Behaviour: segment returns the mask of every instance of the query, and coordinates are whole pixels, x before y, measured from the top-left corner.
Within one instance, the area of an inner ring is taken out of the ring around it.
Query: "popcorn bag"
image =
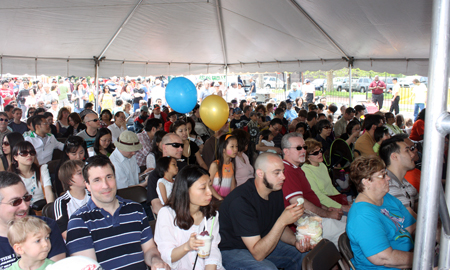
[[[296,233],[295,233],[297,241],[305,240],[306,239],[310,239],[310,244],[315,245],[319,243],[322,239],[322,231],[323,233],[322,226],[322,218],[309,211],[305,210],[305,213],[294,223],[297,227]],[[298,205],[303,204],[303,199],[298,199]]]

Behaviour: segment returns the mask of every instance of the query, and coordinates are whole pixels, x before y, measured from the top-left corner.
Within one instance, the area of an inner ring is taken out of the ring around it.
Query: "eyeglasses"
[[[4,118],[0,118],[0,122],[4,121],[2,122],[8,122],[9,120]]]
[[[310,156],[316,156],[320,153],[324,153],[324,152],[323,148],[320,148],[320,149],[314,152],[309,153]]]
[[[10,143],[7,141],[5,141],[1,144],[5,146],[10,146]]]
[[[86,122],[92,122],[90,121],[97,122],[100,120],[98,118],[96,119],[89,120]]]
[[[22,157],[27,157],[28,155],[32,156],[36,156],[36,151],[34,150],[24,150],[26,151],[19,152],[18,155],[20,155]]]
[[[303,149],[306,150],[307,150],[307,146],[305,145],[303,146],[289,147],[287,148],[294,148],[299,151]]]
[[[380,175],[376,176],[377,178],[384,179],[386,178],[387,174],[386,170],[384,170]]]
[[[175,148],[179,148],[183,146],[185,144],[181,143],[167,143],[164,145],[170,145]]]
[[[323,129],[327,129],[327,130],[332,128],[330,127],[332,126],[324,126]]]
[[[23,201],[27,202],[31,201],[31,200],[33,196],[28,194],[29,195],[26,195],[21,198],[14,199],[14,200],[7,203],[0,203],[3,204],[9,204],[14,207],[16,207],[22,204]]]

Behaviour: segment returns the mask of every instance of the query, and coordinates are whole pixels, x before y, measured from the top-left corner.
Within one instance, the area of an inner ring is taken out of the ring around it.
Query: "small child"
[[[55,263],[52,261],[46,258],[51,249],[50,235],[51,229],[44,221],[36,217],[28,216],[23,218],[12,221],[9,226],[7,236],[10,244],[20,259],[6,269],[15,270],[29,269],[44,270],[49,265]]]
[[[241,125],[241,118],[242,110],[239,108],[234,108],[233,111],[233,118],[230,123],[230,130],[233,131],[234,129],[238,129],[242,128]]]
[[[374,132],[374,138],[376,142],[374,146],[373,145],[373,150],[378,156],[379,150],[379,149],[383,141],[388,139],[391,137],[389,133],[389,129],[387,127],[383,126],[381,127],[377,127]]]
[[[260,143],[265,146],[269,147],[273,147],[273,149],[269,149],[265,151],[260,151],[260,154],[264,152],[266,152],[277,153],[275,145],[273,141],[274,136],[270,130],[267,129],[260,132]]]
[[[170,132],[170,128],[171,124],[173,124],[176,120],[177,122],[177,113],[174,111],[173,111],[169,113],[167,117],[168,119],[168,120],[164,125],[164,129],[166,132]]]
[[[156,173],[160,179],[158,180],[157,185],[157,193],[160,200],[163,205],[167,204],[168,200],[173,188],[174,180],[173,178],[177,175],[178,171],[177,162],[175,158],[171,157],[162,157],[157,160],[156,165]]]

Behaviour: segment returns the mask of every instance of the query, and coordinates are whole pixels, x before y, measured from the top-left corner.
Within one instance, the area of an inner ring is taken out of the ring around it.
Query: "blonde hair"
[[[36,217],[32,216],[28,216],[23,218],[11,221],[9,225],[7,234],[8,240],[11,246],[14,246],[14,244],[22,243],[26,241],[28,235],[34,233],[38,233],[43,230],[44,230],[48,233],[52,232],[50,228],[45,221]]]

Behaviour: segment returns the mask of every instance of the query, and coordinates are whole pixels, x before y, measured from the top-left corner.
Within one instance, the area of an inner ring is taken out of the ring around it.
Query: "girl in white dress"
[[[163,205],[167,204],[168,199],[172,191],[173,186],[174,182],[174,178],[178,172],[177,162],[175,158],[171,157],[160,157],[156,163],[156,173],[160,179],[158,180],[157,185],[157,193],[160,200]]]

